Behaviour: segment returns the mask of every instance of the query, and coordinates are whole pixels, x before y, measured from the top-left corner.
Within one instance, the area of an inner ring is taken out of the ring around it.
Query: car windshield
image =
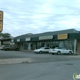
[[[9,47],[9,45],[5,45],[4,47]]]
[[[53,49],[65,49],[67,48],[60,47],[56,47]]]
[[[39,49],[44,49],[46,47],[42,47]]]

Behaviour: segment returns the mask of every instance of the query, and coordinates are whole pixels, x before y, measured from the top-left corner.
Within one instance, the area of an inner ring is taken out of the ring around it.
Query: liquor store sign
[[[58,37],[58,39],[68,39],[68,34],[59,34]]]
[[[3,29],[3,11],[0,11],[0,33]]]

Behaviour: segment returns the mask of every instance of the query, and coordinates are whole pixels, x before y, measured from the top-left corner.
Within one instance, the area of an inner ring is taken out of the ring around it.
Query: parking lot
[[[63,61],[75,60],[79,60],[80,59],[80,55],[66,55],[68,54],[64,55],[53,55],[48,53],[36,54],[32,51],[0,51],[0,59],[8,59],[17,58],[15,59],[20,58],[29,58],[33,60],[33,62],[50,62]]]
[[[38,54],[36,54],[31,51],[0,51],[0,63],[2,59],[2,64],[0,64],[0,72],[1,70],[0,78],[3,80],[24,80],[22,79],[27,80],[44,80],[42,79],[50,80],[48,79],[53,80],[73,80],[73,75],[75,72],[80,73],[80,67],[79,69],[80,65],[79,63],[80,61],[80,55],[54,55],[46,53]],[[6,65],[1,65],[6,62],[7,62]],[[21,64],[16,64],[19,63]],[[11,64],[13,65],[8,65]]]

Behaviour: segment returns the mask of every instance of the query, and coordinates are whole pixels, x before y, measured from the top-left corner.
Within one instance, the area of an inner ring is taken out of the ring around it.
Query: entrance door
[[[64,47],[64,45],[63,41],[60,41],[59,46],[60,47]]]

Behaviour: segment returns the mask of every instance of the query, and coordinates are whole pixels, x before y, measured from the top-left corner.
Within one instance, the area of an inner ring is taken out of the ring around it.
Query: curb
[[[33,52],[33,50],[21,50],[19,51],[29,52]]]

